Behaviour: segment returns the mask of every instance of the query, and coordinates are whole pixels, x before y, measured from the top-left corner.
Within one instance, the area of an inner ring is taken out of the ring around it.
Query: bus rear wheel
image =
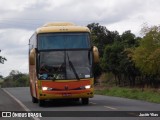
[[[82,98],[81,100],[83,105],[88,105],[89,103],[89,98]]]
[[[32,102],[34,103],[38,103],[38,99],[32,96]]]
[[[40,107],[43,107],[45,105],[45,101],[43,100],[38,100],[38,103]]]

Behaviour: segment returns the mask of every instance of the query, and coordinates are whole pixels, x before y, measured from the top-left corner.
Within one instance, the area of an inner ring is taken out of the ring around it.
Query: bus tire
[[[45,101],[43,100],[38,100],[38,103],[40,107],[43,107],[45,103]]]
[[[83,106],[84,105],[88,105],[89,103],[89,98],[83,98],[81,99],[82,101]]]
[[[79,98],[75,98],[74,101],[79,102]]]
[[[38,103],[38,99],[32,96],[32,102],[34,103]]]

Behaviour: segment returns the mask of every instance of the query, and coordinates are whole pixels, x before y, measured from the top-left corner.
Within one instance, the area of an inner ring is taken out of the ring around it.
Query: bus
[[[92,46],[92,42],[90,36],[90,30],[86,27],[76,25],[72,23],[64,22],[55,22],[51,23],[48,23],[37,29],[36,30],[29,40],[29,65],[30,91],[33,103],[38,103],[40,107],[45,105],[46,100],[61,99],[80,100],[82,104],[89,104],[89,98],[92,98],[94,95],[94,84],[93,65],[99,61],[99,57],[98,48],[94,46]]]

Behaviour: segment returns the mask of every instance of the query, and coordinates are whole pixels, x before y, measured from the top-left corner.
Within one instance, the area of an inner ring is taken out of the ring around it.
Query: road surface
[[[0,95],[2,100],[0,102],[0,110],[17,110],[38,111],[98,111],[113,111],[113,113],[117,111],[128,111],[129,114],[132,114],[132,111],[146,111],[146,113],[148,113],[147,111],[160,111],[160,104],[146,102],[138,100],[133,100],[124,98],[105,96],[99,95],[95,95],[95,97],[90,99],[90,101],[89,105],[83,105],[79,102],[61,101],[47,101],[47,102],[44,107],[40,107],[36,104],[31,102],[31,98],[28,87],[21,87],[17,88],[3,88],[3,90],[0,90]],[[53,118],[49,117],[43,117],[38,119],[41,120],[48,120],[53,119],[58,120],[56,119],[65,120],[70,120],[74,119],[79,120],[83,119],[84,120],[104,120],[108,119],[115,120],[115,119],[122,120],[157,120],[160,118],[160,114],[159,117],[134,117],[134,113],[133,112],[133,117],[95,117],[96,115],[93,115],[94,117],[53,117]],[[10,96],[12,96],[12,100],[11,98]],[[21,108],[16,108],[19,107]]]
[[[24,111],[24,109],[13,99],[1,89],[0,90],[0,111]],[[25,120],[32,120],[34,119],[27,118],[22,119]],[[8,120],[12,120],[13,119],[14,120],[15,118],[8,118]],[[4,120],[7,118],[0,118],[0,120]],[[21,120],[21,118],[17,118],[15,119],[17,120]]]

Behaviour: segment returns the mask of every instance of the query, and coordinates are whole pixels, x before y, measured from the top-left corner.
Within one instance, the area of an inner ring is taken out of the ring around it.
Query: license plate
[[[69,93],[65,93],[61,95],[66,97],[68,96],[71,96],[71,94]]]

